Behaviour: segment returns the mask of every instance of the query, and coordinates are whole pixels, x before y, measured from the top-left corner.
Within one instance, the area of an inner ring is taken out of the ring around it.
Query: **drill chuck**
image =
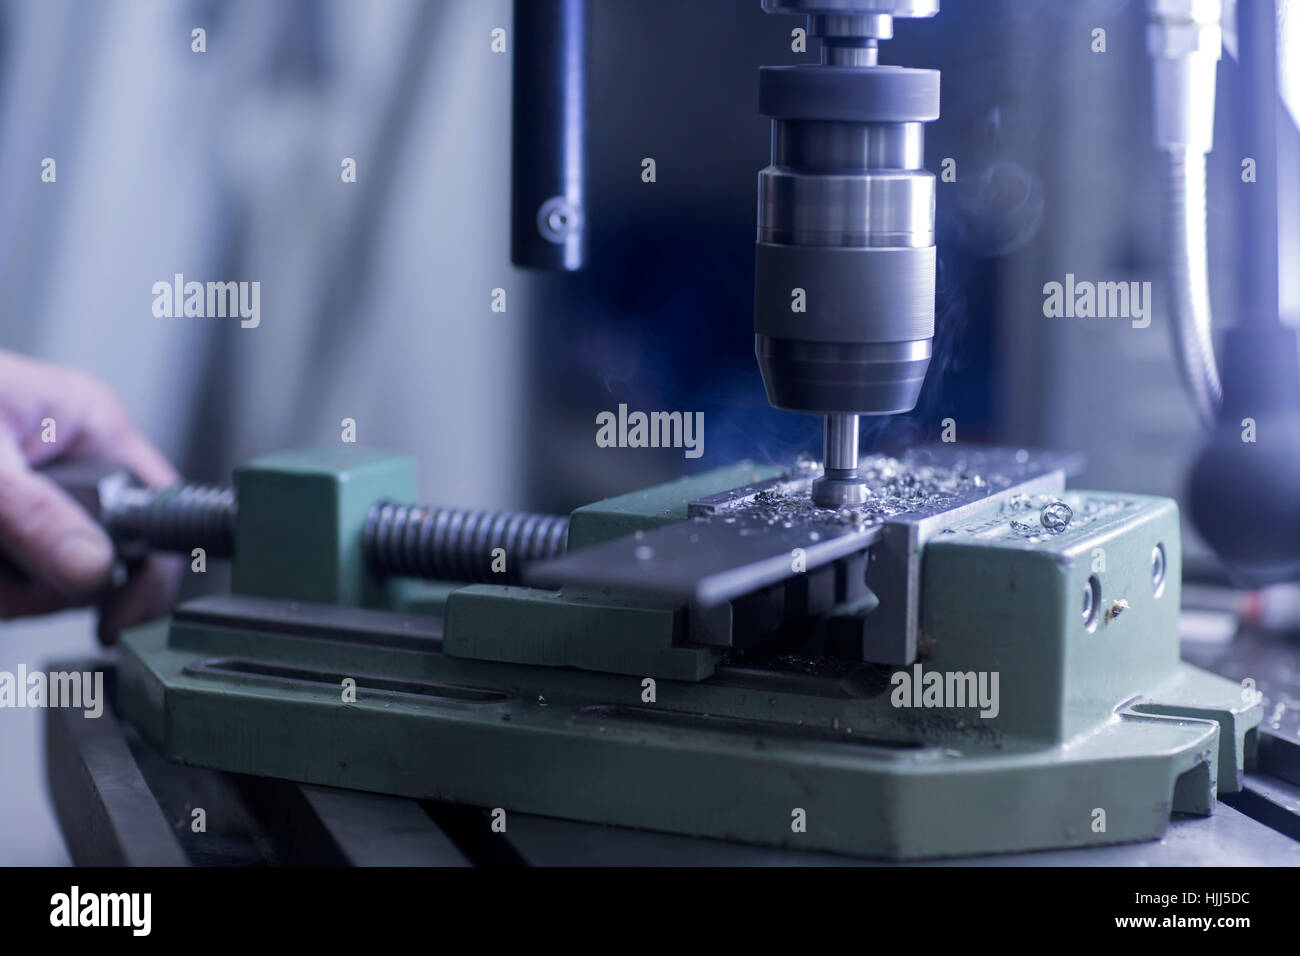
[[[815,503],[826,506],[860,505],[864,489],[856,471],[858,414],[883,415],[914,409],[931,359],[935,311],[935,177],[924,168],[924,124],[939,118],[939,72],[877,64],[878,41],[891,37],[894,16],[931,16],[938,12],[938,0],[763,0],[770,13],[801,13],[809,16],[809,35],[822,39],[822,64],[760,68],[760,113],[772,121],[771,164],[759,173],[755,295],[755,351],[770,403],[782,409],[826,416],[826,475],[812,486]]]
[[[815,414],[906,412],[914,407],[930,360],[934,326],[935,243],[934,238],[935,176],[924,169],[924,122],[938,118],[939,73],[892,66],[822,66],[762,68],[759,107],[773,124],[771,165],[760,173],[755,298],[756,352],[770,402],[778,408]]]

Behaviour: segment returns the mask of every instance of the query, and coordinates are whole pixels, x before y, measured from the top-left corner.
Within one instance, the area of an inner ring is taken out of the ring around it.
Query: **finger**
[[[134,625],[148,621],[167,613],[177,593],[184,568],[184,558],[173,555],[153,555],[134,568],[125,586],[112,592],[100,606],[99,637],[104,644],[115,644],[121,631]]]
[[[164,455],[136,428],[116,397],[108,388],[96,382],[92,394],[98,395],[92,410],[78,422],[78,431],[73,442],[66,452],[70,457],[84,457],[122,465],[135,474],[142,482],[151,487],[165,487],[178,483],[179,475]]]
[[[27,376],[41,383],[40,392],[46,394],[39,413],[57,422],[59,442],[48,442],[35,412],[24,416],[26,427],[20,430],[21,450],[27,461],[35,465],[57,458],[87,458],[124,465],[149,486],[161,487],[177,483],[179,477],[165,456],[138,430],[114,391],[102,381],[82,372],[31,363]]]
[[[55,484],[40,474],[21,468],[0,469],[0,549],[16,567],[41,583],[66,596],[89,595],[110,581],[114,560],[113,548],[107,536],[79,506]]]
[[[98,379],[88,378],[81,391],[82,398],[88,403],[80,421],[81,433],[75,454],[123,465],[135,473],[138,478],[151,487],[174,485],[180,478],[166,458],[135,426],[131,418],[113,390]]]
[[[45,614],[63,610],[75,604],[70,598],[55,591],[46,585],[31,578],[5,557],[0,556],[0,617],[5,619]]]

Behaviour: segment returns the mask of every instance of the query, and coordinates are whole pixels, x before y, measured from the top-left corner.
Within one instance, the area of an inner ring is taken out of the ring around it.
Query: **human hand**
[[[9,567],[0,567],[0,615],[5,618],[46,613],[83,604],[98,604],[100,611],[99,637],[110,643],[120,629],[162,613],[172,598],[182,570],[179,558],[153,556],[133,567],[124,586],[113,587],[116,562],[111,541],[94,520],[55,483],[35,469],[50,461],[87,459],[123,465],[150,487],[164,487],[178,482],[178,475],[164,456],[136,429],[110,387],[83,372],[31,360],[0,350],[0,556]]]

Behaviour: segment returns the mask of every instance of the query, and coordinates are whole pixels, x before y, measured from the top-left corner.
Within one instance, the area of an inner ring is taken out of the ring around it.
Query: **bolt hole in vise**
[[[1165,549],[1163,543],[1157,543],[1152,552],[1151,559],[1151,586],[1153,595],[1158,598],[1163,594],[1164,590],[1167,566]]]
[[[1101,583],[1098,575],[1093,574],[1088,579],[1083,588],[1081,613],[1085,629],[1090,632],[1094,632],[1097,627],[1100,615],[1101,599]]]

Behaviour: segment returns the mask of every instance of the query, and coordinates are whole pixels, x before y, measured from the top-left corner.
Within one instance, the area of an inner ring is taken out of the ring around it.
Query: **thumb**
[[[39,582],[69,595],[88,595],[109,582],[114,565],[113,547],[107,536],[85,511],[52,481],[20,464],[6,462],[0,468],[0,550],[17,566]]]

